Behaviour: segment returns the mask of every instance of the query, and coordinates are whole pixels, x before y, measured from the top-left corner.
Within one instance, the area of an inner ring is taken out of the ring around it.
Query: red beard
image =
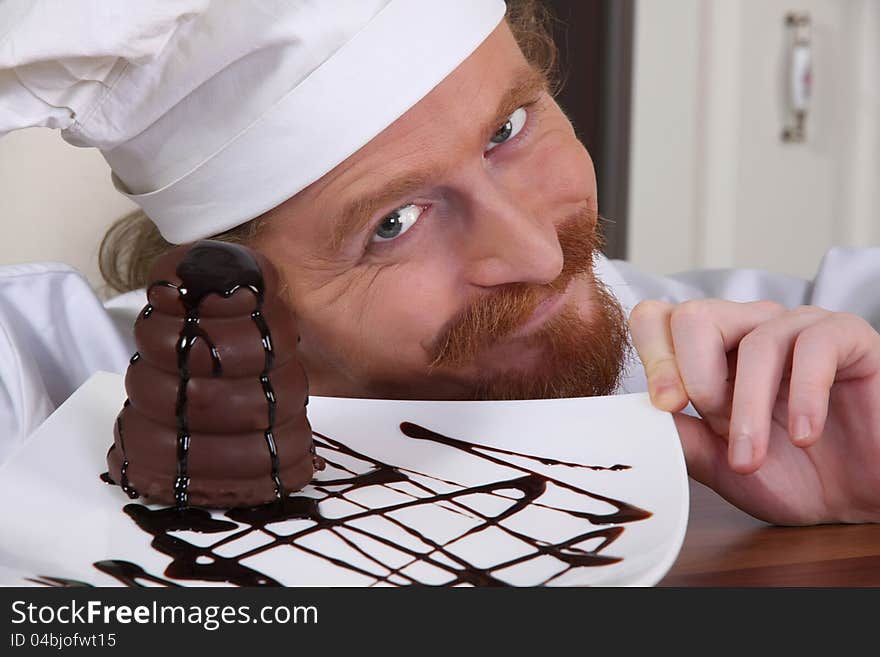
[[[586,279],[592,296],[592,312],[590,318],[582,318],[570,304],[538,330],[523,339],[525,347],[541,349],[541,366],[527,372],[515,369],[480,375],[474,383],[470,397],[474,399],[526,399],[604,395],[613,393],[619,384],[628,347],[626,321],[619,304],[593,272],[594,259],[601,246],[595,215],[583,209],[558,226],[558,237],[564,260],[563,269],[557,279],[546,285],[517,283],[503,286],[476,299],[457,315],[438,338],[432,351],[431,371],[454,370],[474,364],[480,354],[511,335],[531,317],[542,300],[553,294],[562,293],[577,276]]]

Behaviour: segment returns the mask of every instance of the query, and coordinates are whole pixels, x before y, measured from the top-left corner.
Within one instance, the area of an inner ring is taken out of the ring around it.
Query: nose
[[[467,204],[467,228],[464,232],[463,248],[468,282],[476,286],[487,287],[515,283],[548,284],[560,275],[563,265],[563,256],[554,223],[549,217],[528,210],[517,202],[516,198],[490,178],[480,181],[487,184],[471,185],[474,194]]]

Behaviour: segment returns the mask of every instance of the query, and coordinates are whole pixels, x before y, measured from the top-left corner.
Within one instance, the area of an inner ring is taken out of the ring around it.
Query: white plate
[[[354,400],[312,397],[308,409],[320,453],[329,464],[298,497],[315,499],[322,522],[298,518],[261,527],[251,521],[233,521],[221,511],[211,512],[220,532],[157,532],[161,550],[151,546],[154,536],[138,526],[130,513],[150,514],[160,508],[136,506],[116,487],[101,481],[114,420],[125,398],[121,376],[100,372],[66,401],[0,470],[0,584],[18,586],[59,584],[66,580],[94,585],[210,585],[279,583],[290,586],[347,586],[485,583],[492,579],[512,585],[653,585],[669,570],[679,551],[687,524],[688,490],[684,459],[671,415],[652,409],[646,395],[517,402],[429,402]],[[401,422],[413,423],[458,441],[413,439],[402,433]],[[378,470],[402,481],[352,486],[352,476]],[[641,520],[616,518],[619,502],[648,512]],[[107,564],[113,564],[124,574],[112,577]],[[213,575],[232,581],[209,581]]]

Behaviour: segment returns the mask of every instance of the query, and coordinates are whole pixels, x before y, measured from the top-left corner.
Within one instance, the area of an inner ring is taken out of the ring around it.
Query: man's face
[[[546,91],[543,79],[527,64],[506,24],[502,24],[470,57],[413,108],[331,172],[269,213],[256,246],[278,266],[301,330],[301,358],[309,376],[311,392],[319,395],[437,399],[460,398],[513,398],[609,394],[617,383],[625,345],[625,332],[619,307],[592,275],[592,260],[596,247],[596,186],[592,163],[563,113]]]

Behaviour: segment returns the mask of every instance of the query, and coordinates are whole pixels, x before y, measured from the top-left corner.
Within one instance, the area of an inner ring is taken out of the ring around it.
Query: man
[[[648,388],[657,407],[677,413],[691,404],[699,416],[675,415],[691,475],[755,516],[780,524],[880,521],[880,336],[863,317],[801,304],[836,302],[820,285],[777,286],[777,302],[761,300],[775,285],[769,275],[752,285],[753,303],[703,298],[731,278],[703,278],[704,289],[679,281],[655,279],[598,256],[596,182],[591,160],[548,90],[546,77],[520,47],[526,37],[515,18],[502,21],[503,2],[415,3],[398,0],[371,12],[356,4],[334,16],[308,16],[340,27],[345,36],[307,70],[293,95],[256,104],[230,141],[190,157],[186,101],[227,75],[249,85],[254,77],[230,72],[238,62],[189,87],[181,110],[173,101],[145,118],[100,102],[142,129],[119,129],[103,141],[87,131],[88,121],[65,128],[75,143],[100,146],[113,167],[118,187],[142,206],[170,243],[212,236],[243,241],[265,253],[279,268],[302,333],[301,354],[315,395],[441,399],[599,395]],[[322,162],[286,161],[286,150],[257,137],[269,121],[278,140],[289,142],[290,127],[276,116],[311,88],[332,121],[316,111],[298,137],[315,143],[305,154]],[[874,265],[847,279],[836,270],[846,267],[831,253],[820,276],[863,286],[880,273],[877,251],[859,257]],[[367,62],[391,36],[401,40],[398,57]],[[646,377],[627,363],[626,319]],[[210,22],[212,9],[194,8],[190,38]],[[148,266],[146,239],[126,256]],[[105,85],[114,90],[138,73],[125,69]],[[323,90],[326,77],[344,79],[343,92]],[[268,80],[284,63],[260,68]],[[356,47],[376,33],[382,35],[359,52]],[[438,38],[433,51],[415,43]],[[257,103],[253,89],[239,101]],[[166,39],[186,39],[176,27]],[[636,304],[639,296],[666,298]],[[145,229],[123,224],[122,233]],[[136,95],[146,81],[129,87]]]

